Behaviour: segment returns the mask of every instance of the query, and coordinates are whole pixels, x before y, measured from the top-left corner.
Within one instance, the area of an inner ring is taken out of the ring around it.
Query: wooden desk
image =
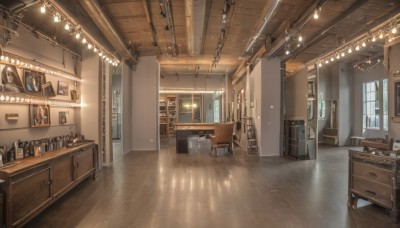
[[[188,153],[188,142],[187,140],[189,136],[195,135],[210,134],[214,134],[215,124],[205,123],[186,123],[184,124],[176,124],[175,126],[176,138],[176,152],[179,153]]]

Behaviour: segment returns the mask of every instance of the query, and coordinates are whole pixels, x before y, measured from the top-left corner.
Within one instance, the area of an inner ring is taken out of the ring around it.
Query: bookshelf
[[[175,136],[175,124],[177,123],[177,119],[178,115],[176,103],[177,99],[176,95],[169,94],[167,95],[161,95],[159,99],[160,127],[160,136],[165,137],[170,137]]]

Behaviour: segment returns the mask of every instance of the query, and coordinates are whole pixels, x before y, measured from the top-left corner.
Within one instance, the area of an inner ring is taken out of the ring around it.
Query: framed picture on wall
[[[33,104],[31,105],[30,106],[30,119],[31,127],[49,127],[50,125],[50,107],[49,105],[45,105]]]
[[[395,84],[394,92],[395,94],[395,104],[394,108],[395,112],[395,116],[400,116],[400,81],[396,81]]]
[[[54,89],[51,82],[49,82],[42,85],[42,93],[43,97],[52,97],[56,96]]]
[[[66,112],[59,112],[59,124],[66,124],[67,122]]]
[[[7,93],[7,92],[18,93],[24,93],[24,88],[21,81],[17,70],[15,66],[13,65],[4,65],[0,64],[1,74],[1,79],[0,92]]]
[[[42,85],[46,83],[45,76],[45,74],[40,72],[28,70],[24,70],[24,75],[23,80],[24,78],[24,83],[25,89],[27,93],[33,93],[39,96],[43,95],[42,94]]]
[[[69,83],[68,82],[58,81],[58,83],[57,94],[60,95],[68,96],[69,87]]]

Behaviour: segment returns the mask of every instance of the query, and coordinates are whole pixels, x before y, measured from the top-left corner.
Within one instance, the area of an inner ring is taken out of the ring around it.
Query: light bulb
[[[360,46],[358,44],[355,49],[357,51],[361,50],[360,49]]]
[[[383,33],[380,33],[379,38],[382,39],[383,39]]]
[[[364,41],[362,44],[363,47],[366,47],[366,43]]]
[[[298,38],[298,39],[300,43],[303,39],[301,35],[300,34]]]
[[[333,62],[334,60],[333,56],[332,58],[331,56],[330,61]]]
[[[374,36],[373,35],[372,42],[375,42],[376,41],[376,37]]]
[[[352,53],[352,48],[349,48],[348,51],[349,54]]]
[[[340,55],[338,53],[336,56],[336,59],[340,59]]]
[[[322,67],[322,63],[321,62],[317,65],[320,67]]]
[[[86,38],[83,38],[82,40],[82,44],[83,42],[84,44],[88,42],[87,41]]]
[[[397,27],[395,27],[390,31],[394,34],[397,33]]]
[[[99,52],[99,53],[100,58],[103,54],[102,52]]]
[[[40,8],[40,12],[44,14],[46,11],[46,7],[44,3]]]
[[[287,55],[291,54],[289,53],[291,52],[287,49],[285,53]]]
[[[328,64],[329,62],[329,60],[327,60],[326,59],[325,64]]]
[[[60,18],[60,14],[58,13],[57,12],[54,16],[54,22],[58,23],[58,21],[59,23],[61,19]]]
[[[77,32],[75,36],[76,39],[79,39],[80,37],[80,32]]]
[[[92,48],[92,44],[89,43],[88,45],[88,49],[91,49]]]
[[[94,49],[95,54],[98,50],[95,46]]]
[[[317,10],[315,10],[314,15],[313,14],[314,19],[318,19],[319,17]]]
[[[345,55],[344,51],[343,53],[342,51],[341,56],[344,57]]]
[[[65,29],[65,30],[69,31],[70,29],[70,27],[69,22],[67,22],[64,27]]]

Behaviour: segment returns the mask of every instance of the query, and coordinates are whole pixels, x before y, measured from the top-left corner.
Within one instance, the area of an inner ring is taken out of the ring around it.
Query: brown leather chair
[[[234,123],[216,123],[215,126],[214,135],[211,136],[211,149],[210,153],[211,155],[213,150],[215,154],[215,156],[217,156],[217,148],[227,148],[229,153],[233,153],[233,147],[232,149],[233,139],[233,133]]]

